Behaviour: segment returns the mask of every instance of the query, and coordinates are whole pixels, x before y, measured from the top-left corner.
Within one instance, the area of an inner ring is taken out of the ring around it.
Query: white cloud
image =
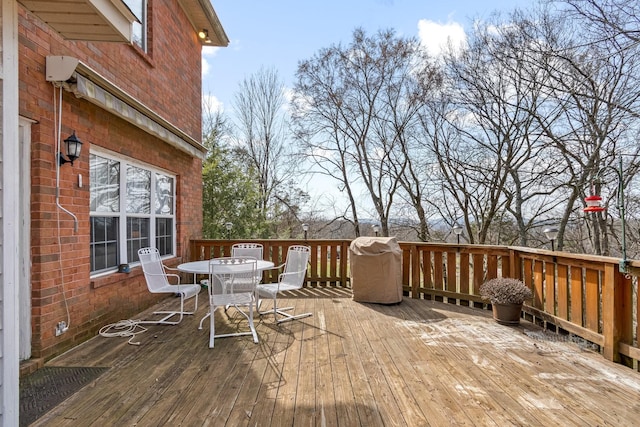
[[[216,55],[220,48],[215,46],[203,46],[201,55],[202,65],[202,76],[207,76],[210,70],[210,66],[209,62],[207,58],[212,57]]]
[[[221,48],[217,46],[203,46],[202,51],[202,55],[205,56],[215,56],[217,53]]]
[[[428,51],[431,56],[440,56],[449,44],[457,50],[466,46],[466,35],[463,26],[456,22],[450,22],[446,24],[439,23],[425,19],[421,19],[418,23],[418,35],[420,42]]]
[[[292,111],[292,106],[291,104],[293,99],[296,94],[293,88],[287,87],[285,86],[283,89],[283,94],[285,101],[282,109],[290,115]]]
[[[207,76],[211,68],[209,63],[208,58],[214,58],[223,47],[215,46],[210,46],[204,45],[201,52],[202,64],[202,77]],[[236,51],[240,50],[242,46],[239,40],[230,41],[228,46],[223,49],[232,49]]]
[[[203,77],[207,75],[209,73],[210,67],[209,63],[203,54],[202,59],[202,75]]]
[[[216,111],[224,111],[224,107],[223,103],[218,100],[218,98],[213,95],[207,94],[203,94],[203,100],[202,98],[203,106],[203,112],[210,112],[212,113]]]

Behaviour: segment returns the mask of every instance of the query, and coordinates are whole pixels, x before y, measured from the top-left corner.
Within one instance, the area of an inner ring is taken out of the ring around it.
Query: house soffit
[[[55,1],[33,0],[18,0],[24,7],[50,26],[67,40],[98,41],[130,43],[132,38],[132,23],[136,21],[135,17],[121,0],[67,0]]]
[[[197,32],[203,29],[208,31],[210,42],[201,41],[202,44],[208,46],[217,46],[224,47],[229,44],[229,40],[219,20],[210,0],[177,0],[186,14],[195,32]]]

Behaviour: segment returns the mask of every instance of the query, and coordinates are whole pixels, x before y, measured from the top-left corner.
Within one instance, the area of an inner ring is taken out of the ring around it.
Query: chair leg
[[[209,344],[209,348],[214,348],[215,333],[215,329],[214,314],[210,308],[209,312],[210,322],[210,333]]]
[[[223,334],[215,335],[215,323],[214,316],[215,308],[205,315],[201,320],[199,329],[201,329],[202,324],[207,317],[207,315],[210,319],[210,329],[209,348],[214,348],[214,342],[215,338],[232,337],[252,335],[254,343],[258,343],[259,341],[256,328],[253,319],[253,309],[252,304],[249,307],[249,313],[246,313],[237,306],[233,305],[249,322],[250,331],[244,332],[238,332]]]
[[[147,324],[170,325],[175,325],[179,324],[182,320],[184,315],[191,315],[195,313],[197,309],[198,303],[198,293],[194,297],[194,306],[193,311],[184,311],[185,299],[184,294],[180,294],[180,311],[157,311],[152,313],[155,315],[163,315],[165,316],[158,320],[143,320],[138,323],[143,324]],[[170,321],[174,316],[178,316],[179,319]]]
[[[275,321],[279,324],[280,323],[298,319],[307,317],[312,316],[312,313],[303,313],[294,315],[284,312],[290,310],[291,310],[295,307],[282,307],[284,308],[277,307],[277,298],[273,298],[273,312]],[[258,311],[258,315],[262,315],[270,313],[270,311],[264,311],[262,312]],[[283,318],[279,318],[280,315]]]
[[[253,304],[249,304],[249,323],[253,338],[254,343],[258,343],[258,338],[256,329],[254,324],[253,315]]]
[[[200,321],[198,329],[200,330],[203,329],[203,324],[206,319],[210,316],[211,316],[211,313],[209,311],[208,313],[204,315]]]
[[[279,319],[276,316],[276,320],[278,324],[280,323],[312,316],[312,313],[308,312],[309,313],[303,313],[295,315],[291,315],[287,313],[283,312],[283,310],[287,310],[293,308],[291,307],[286,307],[288,308],[278,309],[274,310],[276,313],[284,317]]]

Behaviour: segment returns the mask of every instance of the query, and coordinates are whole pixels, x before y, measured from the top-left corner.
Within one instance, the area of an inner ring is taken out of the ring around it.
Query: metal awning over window
[[[69,56],[47,56],[46,67],[47,81],[51,81],[68,91],[121,118],[189,155],[203,159],[207,151],[201,143],[134,97],[77,59]]]
[[[116,95],[114,90],[107,90],[96,84],[88,78],[77,73],[75,73],[75,83],[62,85],[77,95],[133,124],[148,133],[155,136],[176,148],[195,157],[203,158],[206,151],[202,145],[143,105],[130,98],[126,101]],[[135,108],[132,104],[136,104]]]

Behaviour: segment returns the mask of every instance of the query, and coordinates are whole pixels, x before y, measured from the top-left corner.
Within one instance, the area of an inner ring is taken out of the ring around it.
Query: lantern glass
[[[64,140],[64,144],[66,152],[66,159],[61,152],[57,152],[58,164],[61,166],[66,163],[71,163],[72,166],[74,160],[80,157],[82,143],[76,136],[74,130],[73,134]]]
[[[549,228],[545,228],[543,231],[548,240],[552,240],[552,241],[556,239],[559,232],[558,228],[550,227]]]
[[[80,157],[81,149],[83,143],[76,137],[75,132],[64,140],[67,156],[71,161],[72,161]]]

